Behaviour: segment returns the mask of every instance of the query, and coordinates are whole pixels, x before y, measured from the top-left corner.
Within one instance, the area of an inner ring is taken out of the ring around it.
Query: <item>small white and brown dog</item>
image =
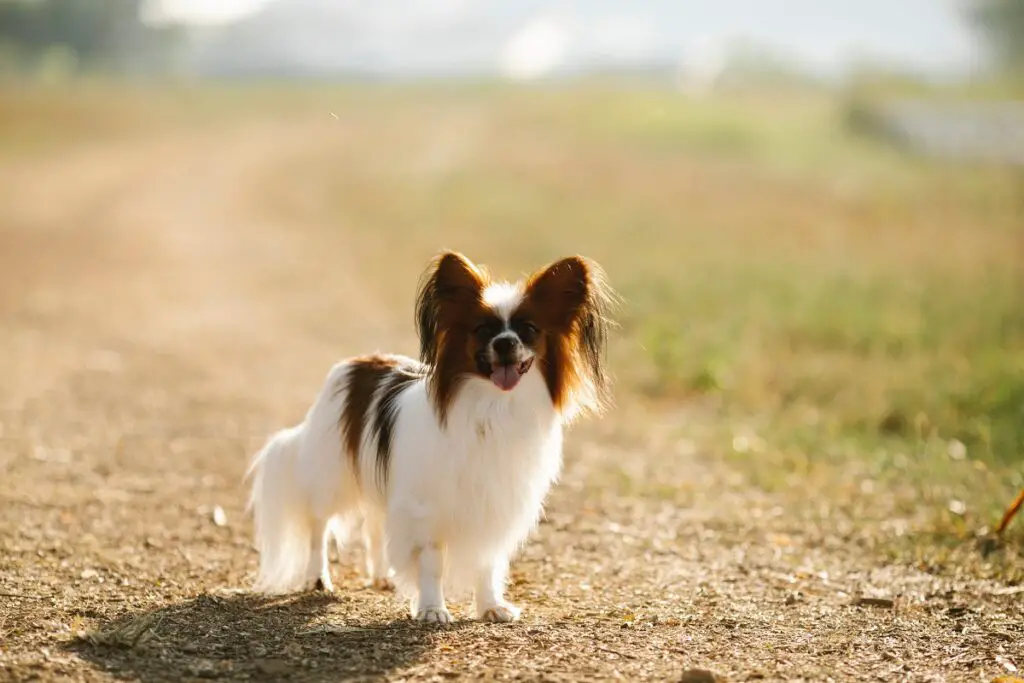
[[[331,590],[326,547],[333,529],[352,528],[361,520],[370,578],[379,588],[393,582],[412,596],[412,615],[422,622],[450,623],[444,593],[445,585],[472,587],[479,619],[510,622],[520,611],[503,598],[510,558],[537,523],[546,494],[561,469],[563,427],[581,412],[600,410],[607,403],[609,384],[604,358],[612,294],[598,265],[581,257],[563,258],[519,283],[497,282],[462,255],[446,251],[432,262],[421,282],[415,306],[421,361],[397,355],[373,355],[345,360],[331,368],[321,392],[300,425],[277,432],[253,461],[251,500],[259,558],[258,590],[275,593],[314,588]]]

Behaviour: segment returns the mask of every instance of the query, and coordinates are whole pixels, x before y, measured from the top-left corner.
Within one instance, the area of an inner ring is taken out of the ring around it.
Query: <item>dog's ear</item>
[[[458,313],[472,308],[474,304],[480,302],[487,278],[483,270],[460,253],[448,251],[435,257],[422,276],[416,299],[416,324],[420,342],[420,357],[423,362],[432,363],[438,351],[440,333],[457,320]]]
[[[540,270],[528,279],[526,287],[526,298],[543,319],[539,321],[545,328],[562,333],[569,331],[587,300],[589,285],[589,265],[582,257],[568,257],[560,260]]]
[[[560,346],[569,362],[567,373],[575,379],[573,392],[577,401],[583,409],[599,410],[609,397],[610,381],[605,362],[609,329],[613,324],[609,315],[619,299],[608,284],[603,271],[597,263],[579,256],[572,256],[560,260],[539,271],[527,280],[526,295],[532,310],[537,311],[539,324],[562,341]]]

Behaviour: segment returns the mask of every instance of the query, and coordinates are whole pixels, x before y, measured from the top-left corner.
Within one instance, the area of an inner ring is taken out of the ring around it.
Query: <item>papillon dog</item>
[[[251,498],[259,560],[257,590],[275,593],[309,589],[332,590],[327,559],[328,540],[339,529],[362,527],[369,581],[379,589],[395,584],[411,597],[411,615],[419,621],[446,624],[452,620],[443,592],[453,584],[473,590],[477,618],[500,623],[517,619],[520,610],[503,598],[510,559],[540,519],[544,499],[561,469],[563,428],[580,413],[600,411],[608,402],[610,381],[604,365],[610,306],[615,298],[598,264],[578,256],[561,259],[518,283],[496,281],[461,254],[448,251],[435,258],[420,281],[415,307],[421,360],[379,353],[336,363],[302,423],[274,434],[253,461]]]

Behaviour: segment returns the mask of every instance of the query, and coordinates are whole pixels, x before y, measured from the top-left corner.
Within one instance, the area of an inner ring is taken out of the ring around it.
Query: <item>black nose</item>
[[[508,336],[502,336],[493,340],[492,345],[495,352],[501,361],[506,362],[511,362],[516,360],[512,357],[519,345],[519,340],[514,337]]]

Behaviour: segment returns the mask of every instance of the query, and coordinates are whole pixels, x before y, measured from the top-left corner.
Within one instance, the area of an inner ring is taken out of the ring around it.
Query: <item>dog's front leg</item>
[[[475,600],[477,615],[480,620],[491,622],[510,622],[520,619],[520,609],[504,600],[505,577],[507,572],[508,562],[507,558],[495,558],[492,562],[483,566],[478,574],[475,591]]]
[[[442,544],[434,542],[427,545],[419,550],[418,557],[418,595],[412,606],[412,611],[416,620],[427,623],[448,624],[452,622],[452,617],[446,606],[443,593],[444,557],[445,552]]]

